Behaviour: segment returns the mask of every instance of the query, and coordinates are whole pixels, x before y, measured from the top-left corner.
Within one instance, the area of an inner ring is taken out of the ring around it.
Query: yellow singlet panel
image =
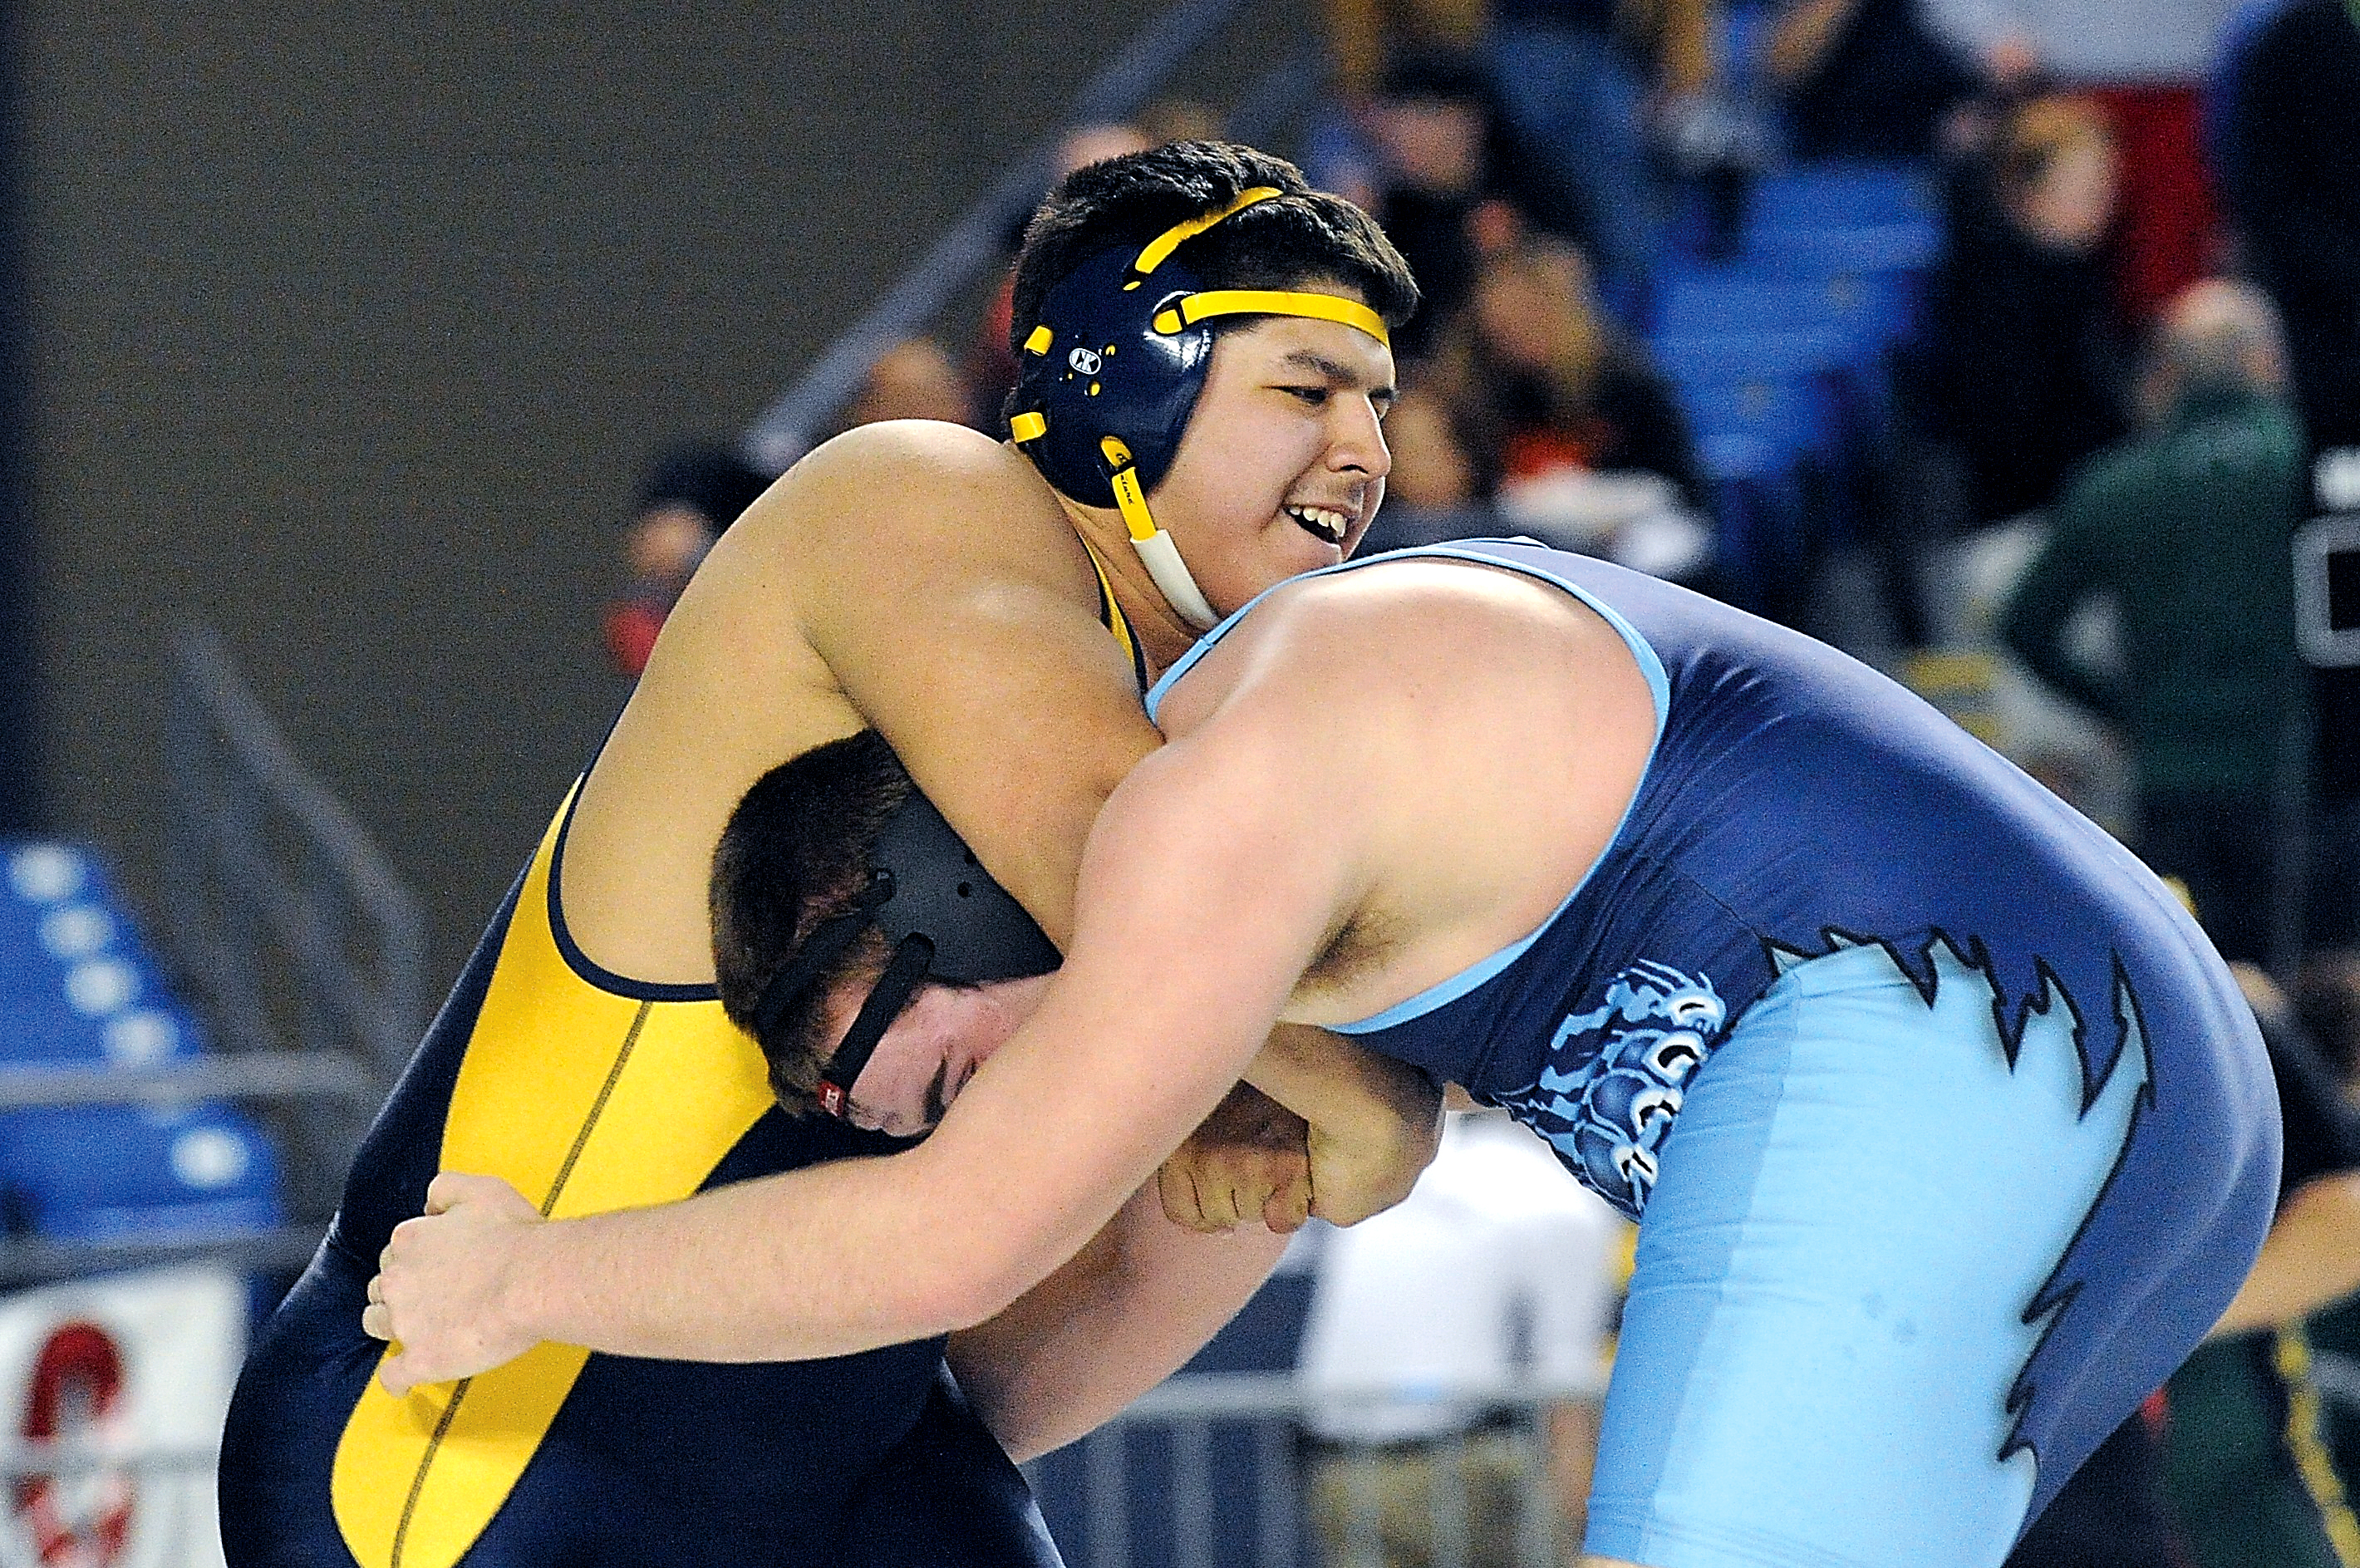
[[[504,1177],[553,1218],[676,1201],[693,1193],[774,1102],[759,1048],[727,1018],[718,1002],[652,1000],[620,995],[590,980],[566,957],[551,925],[550,880],[570,796],[532,860],[459,1071],[442,1138],[441,1169]],[[452,1568],[491,1520],[531,1458],[588,1357],[585,1349],[547,1344],[491,1373],[394,1398],[373,1379],[349,1419],[336,1453],[331,1492],[338,1528],[362,1568]]]

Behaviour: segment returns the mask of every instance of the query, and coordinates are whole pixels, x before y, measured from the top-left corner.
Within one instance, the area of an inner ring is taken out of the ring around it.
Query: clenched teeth
[[[1329,508],[1312,506],[1288,505],[1284,510],[1298,523],[1333,545],[1343,542],[1349,523],[1348,514]]]

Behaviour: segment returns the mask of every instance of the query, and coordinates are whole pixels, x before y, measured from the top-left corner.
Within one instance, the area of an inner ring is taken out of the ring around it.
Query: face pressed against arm
[[[1061,939],[1070,927],[1072,884],[1089,822],[1122,772],[1161,739],[1145,720],[1131,664],[1099,620],[1099,583],[1067,514],[1019,455],[964,430],[907,425],[860,431],[808,460],[727,535],[691,592],[585,789],[565,846],[563,903],[576,939],[595,962],[636,978],[697,983],[711,975],[703,893],[714,837],[748,779],[798,751],[873,724],[906,755],[914,775],[1005,884]],[[1138,1387],[1085,1365],[1082,1349],[1128,1358],[1125,1377],[1192,1351],[1275,1261],[1277,1240],[1185,1236],[1149,1203],[1123,1212],[1124,1235],[1098,1251],[1122,1264],[1110,1279],[1063,1269],[1054,1299],[1033,1304],[1003,1330],[962,1335],[961,1364],[989,1420],[1011,1441],[1041,1422],[1066,1435],[1128,1401]],[[1400,1072],[1298,1078],[1283,1094],[1312,1117],[1311,1148],[1333,1215],[1349,1218],[1398,1198],[1432,1143]],[[1093,536],[1152,664],[1175,658],[1188,635],[1123,574],[1132,559],[1118,521]],[[875,1105],[874,1124],[905,1132],[923,1107]],[[1054,1367],[1035,1354],[1053,1318],[1069,1353]],[[1082,1403],[1043,1414],[1031,1395],[1042,1384],[1061,1402],[1087,1381]],[[1353,1049],[1325,1040],[1327,1060]]]
[[[546,1337],[620,1353],[733,1360],[835,1355],[982,1322],[1050,1274],[1132,1196],[1168,1150],[1219,1101],[1282,1013],[1330,1023],[1381,1009],[1525,933],[1557,904],[1611,838],[1653,742],[1653,702],[1633,659],[1609,626],[1558,591],[1486,568],[1417,562],[1324,579],[1277,594],[1175,690],[1166,713],[1175,739],[1126,779],[1094,831],[1077,899],[1077,937],[1038,1015],[974,1075],[932,1138],[906,1154],[748,1183],[673,1206],[530,1228],[482,1300],[466,1304],[475,1357]],[[1342,989],[1298,993],[1302,973],[1342,930],[1374,911],[1386,944]]]

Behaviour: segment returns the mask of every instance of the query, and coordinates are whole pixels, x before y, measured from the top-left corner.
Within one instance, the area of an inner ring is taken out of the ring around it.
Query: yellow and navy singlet
[[[359,1568],[497,1568],[532,1563],[814,1564],[864,1561],[864,1541],[900,1541],[934,1516],[945,1539],[924,1543],[931,1560],[1036,1567],[1056,1562],[1019,1475],[941,1377],[939,1338],[824,1361],[717,1366],[620,1357],[547,1344],[494,1372],[393,1399],[373,1377],[385,1348],[359,1331],[366,1284],[394,1225],[421,1211],[427,1184],[441,1168],[502,1175],[554,1217],[671,1201],[720,1184],[896,1146],[825,1118],[788,1118],[770,1096],[759,1049],[727,1019],[711,986],[640,984],[599,969],[567,936],[558,895],[569,801],[508,898],[357,1154],[337,1218],[311,1269],[265,1330],[243,1375],[225,1436],[221,1484],[224,1542],[233,1566],[348,1563]],[[862,1490],[879,1474],[899,1476],[890,1487]]]
[[[1103,561],[1085,538],[1082,542],[1093,569],[1099,593],[1099,620],[1114,637],[1131,664],[1135,682],[1143,695],[1152,684],[1144,650],[1129,626],[1113,590],[1112,583]]]
[[[712,985],[647,985],[600,969],[566,934],[560,893],[569,799],[508,897],[362,1146],[328,1238],[248,1357],[224,1438],[221,1514],[230,1568],[547,1568],[547,1564],[934,1564],[940,1568],[1055,1568],[1058,1557],[1020,1475],[950,1383],[938,1338],[830,1360],[740,1366],[628,1359],[547,1344],[495,1372],[392,1399],[373,1377],[385,1348],[359,1331],[366,1285],[394,1226],[422,1210],[427,1184],[443,1168],[505,1177],[554,1218],[674,1200],[702,1189],[898,1146],[829,1119],[787,1117],[772,1101],[759,1049],[727,1019]],[[1101,618],[1146,688],[1146,661],[1087,541]]]

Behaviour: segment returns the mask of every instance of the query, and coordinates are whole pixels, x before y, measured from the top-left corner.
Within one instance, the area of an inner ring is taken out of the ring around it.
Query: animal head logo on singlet
[[[1633,1220],[1639,1217],[1657,1174],[1660,1151],[1683,1102],[1683,1083],[1718,1044],[1729,1011],[1710,980],[1648,960],[1622,970],[1606,985],[1600,1007],[1567,1017],[1550,1043],[1549,1062],[1535,1086],[1499,1097],[1547,1139],[1584,1183]]]

